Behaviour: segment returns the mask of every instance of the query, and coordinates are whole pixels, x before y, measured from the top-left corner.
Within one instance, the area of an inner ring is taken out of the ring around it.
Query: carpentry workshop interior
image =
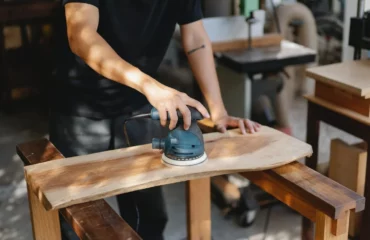
[[[0,240],[164,240],[370,240],[370,207],[365,203],[370,197],[370,159],[368,144],[370,140],[370,0],[69,0],[0,0]]]

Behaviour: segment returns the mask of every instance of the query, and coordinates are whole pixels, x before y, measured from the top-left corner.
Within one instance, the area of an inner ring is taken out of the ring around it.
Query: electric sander
[[[181,112],[177,110],[178,120],[176,126],[173,130],[170,131],[167,137],[161,139],[157,138],[152,138],[152,149],[159,149],[163,150],[162,159],[163,163],[173,166],[190,166],[200,164],[207,160],[207,156],[205,152],[203,135],[196,121],[203,119],[202,115],[199,111],[192,107],[188,107],[191,113],[191,124],[188,130],[185,130],[183,126],[184,124],[183,118]],[[147,114],[142,114],[129,119],[149,117],[153,120],[160,121],[159,111],[155,108],[152,108],[151,112]],[[170,121],[170,117],[167,113],[167,121]],[[127,134],[125,130],[126,137],[127,139]]]

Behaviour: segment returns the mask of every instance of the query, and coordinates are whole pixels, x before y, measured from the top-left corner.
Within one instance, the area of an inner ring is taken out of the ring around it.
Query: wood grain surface
[[[249,40],[247,39],[237,39],[235,40],[228,41],[222,42],[212,42],[212,48],[213,52],[221,52],[234,50],[238,50],[247,49],[249,46]],[[259,37],[255,37],[251,39],[251,43],[252,47],[256,48],[255,47],[259,48],[263,47],[280,46],[281,42],[282,42],[283,38],[281,35],[272,33],[273,34],[267,34],[263,36]]]
[[[323,66],[313,67],[306,70],[307,76],[314,79],[342,89],[362,97],[366,98],[370,98],[370,83],[369,79],[370,73],[370,60],[358,60],[354,61],[349,61],[333,64]]]
[[[206,240],[211,239],[211,199],[210,178],[208,177],[206,178],[197,179],[190,181],[188,181],[186,185],[186,190],[187,218],[187,228],[188,234],[187,239],[192,240],[197,240],[202,239]]]
[[[204,135],[206,152],[208,156],[208,161],[200,165],[189,167],[169,167],[161,163],[161,152],[152,149],[151,144],[75,157],[37,164],[25,167],[25,176],[33,190],[48,210],[66,207],[79,203],[86,202],[136,190],[188,180],[213,176],[234,172],[260,170],[268,169],[283,165],[312,154],[311,146],[303,142],[278,131],[267,127],[262,127],[260,132],[253,134],[241,135],[238,130],[231,130],[224,134],[220,133],[210,133]]]
[[[80,239],[89,240],[125,240],[129,239],[134,240],[139,240],[141,239],[137,233],[116,213],[104,199],[78,204],[65,208],[60,209],[59,211],[69,224]],[[59,239],[54,233],[58,233],[60,238],[59,216],[57,211],[47,211],[33,192],[29,191],[31,211],[31,217],[33,224],[33,228],[35,239],[44,239],[41,237],[45,235],[45,239]],[[41,139],[17,145],[17,152],[25,165],[36,164],[42,162],[46,162],[63,158],[63,156],[49,140],[45,139]],[[44,215],[49,213],[49,217]]]
[[[317,97],[313,95],[305,95],[304,97],[309,101],[310,101],[323,107],[331,110],[338,113],[357,121],[370,126],[370,118],[368,117],[363,116],[363,115],[343,107],[341,107],[323,99]]]
[[[358,113],[366,117],[370,117],[370,99],[366,99],[349,92],[336,87],[331,86],[327,84],[320,82],[316,82],[315,91],[315,96],[322,99],[330,102],[340,107],[343,107]]]

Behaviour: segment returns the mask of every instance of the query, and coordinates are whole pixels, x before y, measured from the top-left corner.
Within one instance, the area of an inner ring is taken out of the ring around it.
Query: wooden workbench
[[[157,185],[162,185],[182,181],[187,181],[188,233],[189,239],[211,239],[210,196],[210,184],[209,177],[232,172],[239,172],[254,183],[299,213],[317,223],[316,239],[345,239],[348,229],[349,211],[362,211],[364,207],[364,198],[297,162],[298,158],[312,155],[311,147],[305,143],[272,129],[264,127],[259,134],[241,136],[235,129],[227,134],[213,134],[205,135],[207,152],[209,157],[208,162],[200,166],[183,168],[172,168],[161,165],[158,153],[144,145],[127,149],[121,149],[110,152],[65,159],[51,143],[46,139],[18,145],[17,152],[26,163],[45,162],[25,167],[35,239],[60,239],[60,229],[58,223],[58,210],[66,218],[81,239],[98,239],[103,236],[107,239],[140,239],[131,228],[110,209],[102,198],[120,193]],[[82,213],[97,211],[94,217],[103,211],[106,217],[96,218],[90,221],[84,221],[90,216]],[[215,131],[211,123],[205,122],[199,124],[204,132]],[[221,143],[225,146],[213,148]],[[233,154],[234,158],[223,155]],[[143,175],[143,172],[151,176]]]
[[[307,70],[307,76],[316,80],[315,94],[305,96],[308,101],[307,130],[307,137],[306,141],[313,147],[313,154],[311,158],[307,159],[306,164],[313,169],[317,169],[319,145],[318,146],[320,131],[320,122],[324,122],[330,125],[362,139],[369,144],[370,142],[370,83],[369,79],[370,73],[370,60],[357,60],[322,66],[311,68]],[[370,233],[370,208],[366,208],[362,216],[360,235],[360,240],[365,240],[369,239]],[[370,197],[370,164],[367,163],[364,198]],[[304,219],[303,224],[303,240],[309,240],[313,238],[310,233],[310,222]],[[370,156],[370,148],[367,149],[367,162],[369,162]]]

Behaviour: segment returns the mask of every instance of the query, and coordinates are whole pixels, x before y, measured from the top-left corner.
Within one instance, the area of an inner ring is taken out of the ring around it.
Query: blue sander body
[[[205,152],[203,135],[196,121],[203,119],[203,117],[200,112],[195,109],[196,108],[189,107],[191,114],[191,124],[188,130],[183,129],[183,118],[180,112],[178,110],[178,121],[176,127],[170,131],[167,137],[162,139],[156,138],[152,139],[152,149],[159,149],[163,150],[162,161],[166,164],[174,166],[189,166],[201,164],[207,160],[207,156]],[[160,120],[159,115],[157,109],[153,108],[150,115],[153,120]],[[166,119],[170,120],[169,114]]]

